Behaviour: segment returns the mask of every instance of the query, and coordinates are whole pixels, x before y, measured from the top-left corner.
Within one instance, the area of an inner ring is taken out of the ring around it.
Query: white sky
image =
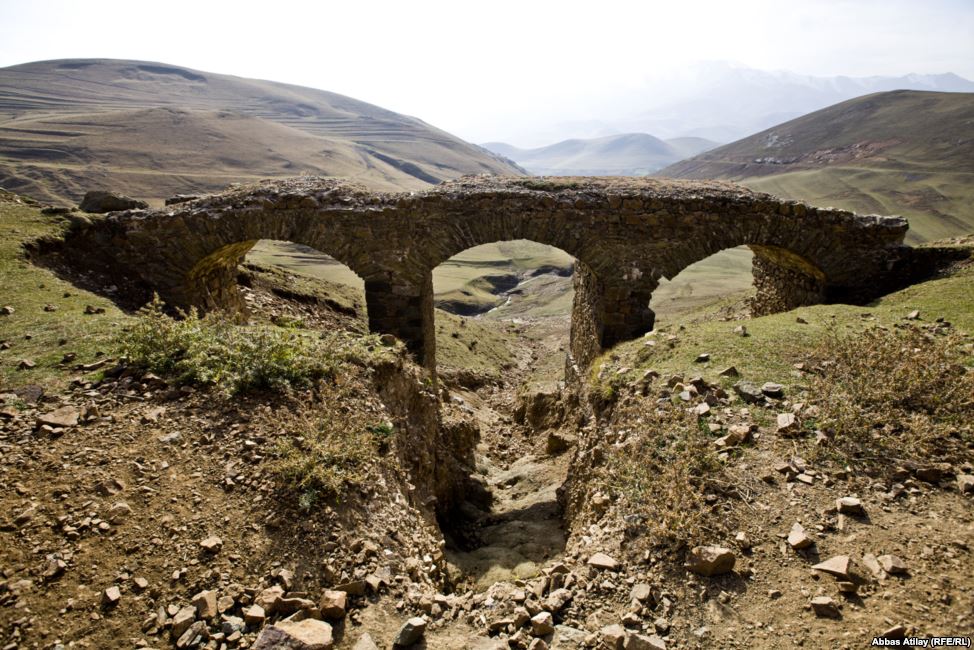
[[[974,80],[974,0],[684,0],[619,2],[614,0],[514,1],[349,0],[341,2],[166,0],[162,2],[78,0],[0,0],[0,67],[43,59],[103,57],[161,61],[206,71],[282,81],[334,91],[417,117],[475,142],[491,139],[491,131],[526,107],[562,106],[585,102],[653,76],[672,74],[692,60],[729,60],[755,68],[812,74],[860,76],[952,72]]]

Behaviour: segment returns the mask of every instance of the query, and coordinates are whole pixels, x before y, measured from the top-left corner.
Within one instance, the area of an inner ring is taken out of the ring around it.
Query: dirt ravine
[[[558,492],[567,475],[569,454],[550,455],[546,449],[547,431],[534,430],[527,424],[517,424],[514,414],[520,393],[552,388],[562,381],[568,321],[565,317],[516,320],[521,331],[515,365],[504,377],[503,384],[486,386],[476,390],[453,390],[450,398],[469,410],[480,426],[481,438],[477,450],[477,477],[488,487],[491,497],[489,511],[468,502],[452,521],[442,521],[448,540],[447,560],[458,583],[482,591],[497,582],[535,577],[544,565],[561,558],[565,547],[566,535]]]

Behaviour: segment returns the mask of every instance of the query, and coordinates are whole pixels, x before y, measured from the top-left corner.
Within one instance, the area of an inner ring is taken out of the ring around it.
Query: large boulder
[[[90,213],[103,213],[133,209],[145,209],[149,207],[146,202],[137,200],[123,195],[105,191],[88,191],[79,205],[79,207],[82,211]]]

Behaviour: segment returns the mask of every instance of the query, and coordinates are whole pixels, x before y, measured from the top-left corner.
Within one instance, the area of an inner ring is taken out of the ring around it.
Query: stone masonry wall
[[[571,348],[576,365],[583,366],[594,356],[593,351],[643,334],[654,326],[649,300],[661,277],[671,278],[691,264],[724,249],[747,244],[755,250],[760,311],[770,311],[831,297],[855,296],[864,300],[875,295],[894,259],[901,259],[907,224],[902,218],[862,217],[846,211],[814,208],[723,182],[673,181],[644,178],[503,178],[481,176],[458,179],[418,193],[383,194],[331,179],[303,178],[265,182],[161,209],[124,211],[78,227],[70,233],[65,244],[98,254],[100,264],[155,290],[171,305],[239,310],[242,306],[236,293],[234,267],[257,239],[276,239],[307,245],[339,260],[364,279],[370,328],[397,335],[428,368],[435,365],[431,272],[436,266],[471,246],[520,238],[555,246],[574,256],[585,271],[578,279]]]

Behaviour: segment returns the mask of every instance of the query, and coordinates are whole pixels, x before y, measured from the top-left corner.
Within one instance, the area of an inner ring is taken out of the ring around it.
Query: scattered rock
[[[734,391],[739,395],[744,402],[749,403],[760,403],[764,401],[765,397],[760,388],[750,382],[740,381],[733,385]]]
[[[118,501],[111,506],[108,513],[109,522],[113,524],[119,524],[128,518],[132,513],[132,508],[124,501]]]
[[[710,358],[710,353],[700,353],[695,359],[695,363],[702,363],[709,362]]]
[[[718,546],[699,546],[693,548],[689,553],[686,568],[696,574],[708,577],[725,573],[732,571],[736,562],[736,557],[730,549]]]
[[[905,574],[908,572],[908,568],[905,562],[897,556],[886,554],[878,557],[877,560],[882,569],[888,574],[892,575]]]
[[[918,310],[913,310],[906,315],[905,319],[908,320],[918,320],[920,317],[920,311]]]
[[[599,552],[592,555],[588,560],[587,564],[599,570],[617,571],[620,565],[615,559],[603,553]]]
[[[331,624],[311,618],[307,618],[296,622],[285,620],[264,628],[251,650],[329,650],[334,647],[334,643]]]
[[[602,640],[602,647],[611,650],[623,650],[627,634],[625,628],[618,624],[612,624],[602,628],[599,633]]]
[[[792,548],[799,550],[807,548],[813,545],[814,541],[806,535],[803,527],[800,523],[796,522],[793,526],[787,537],[787,541]]]
[[[842,497],[836,500],[836,506],[839,513],[861,516],[865,514],[865,510],[860,499],[853,497]]]
[[[218,536],[210,536],[200,542],[200,546],[205,552],[217,554],[222,548],[223,542]]]
[[[784,436],[792,436],[800,430],[800,426],[796,417],[793,413],[778,413],[776,420],[777,433]]]
[[[187,606],[180,608],[173,617],[171,635],[174,640],[178,640],[190,627],[196,621],[196,607]]]
[[[739,377],[740,375],[739,371],[733,366],[729,366],[731,367],[726,368],[719,373],[719,376],[735,378],[733,377]]]
[[[896,625],[879,634],[879,638],[903,640],[906,636],[906,628],[902,625]]]
[[[649,601],[652,597],[652,586],[645,583],[637,583],[632,589],[630,593],[630,598],[642,602]]]
[[[112,586],[105,590],[102,595],[102,605],[106,607],[115,607],[120,601],[122,595],[118,586]]]
[[[16,310],[13,306],[7,305],[0,307],[0,315],[6,316],[14,314]]]
[[[245,622],[252,627],[258,627],[262,626],[266,618],[265,610],[262,606],[255,604],[244,610],[243,614]]]
[[[780,384],[772,382],[766,382],[761,387],[761,392],[765,395],[772,398],[782,398],[784,395],[784,387]]]
[[[103,497],[112,496],[124,491],[125,487],[124,483],[116,478],[110,478],[96,484],[94,488],[95,493]]]
[[[344,617],[346,613],[347,599],[347,594],[341,591],[325,590],[322,596],[319,605],[319,609],[323,618],[331,620],[338,620]]]
[[[394,646],[403,647],[407,647],[419,642],[425,634],[427,622],[424,618],[418,617],[414,617],[406,621],[397,634],[394,641]]]
[[[865,553],[862,559],[863,564],[875,578],[884,578],[886,575],[875,555],[871,553]]]
[[[55,428],[60,427],[64,428],[77,426],[80,416],[80,411],[76,408],[72,406],[63,406],[55,410],[37,418],[37,426],[47,425]]]
[[[358,639],[352,649],[353,650],[379,650],[379,648],[370,635],[366,632]]]
[[[194,596],[192,602],[196,610],[197,617],[201,619],[208,620],[216,617],[218,613],[217,604],[217,592],[213,590],[205,590]]]
[[[537,637],[543,637],[554,633],[554,623],[552,613],[545,611],[538,613],[530,619],[532,634]]]
[[[666,650],[666,643],[662,638],[656,635],[649,635],[633,634],[629,636],[624,645],[625,650]]]
[[[839,619],[841,616],[838,606],[832,598],[827,596],[820,596],[811,599],[811,605],[816,616]]]
[[[957,481],[958,490],[963,494],[974,494],[974,475],[970,474],[958,474]]]
[[[197,648],[209,638],[209,631],[206,623],[202,621],[197,621],[190,626],[177,640],[175,645],[178,650]]]
[[[848,571],[850,560],[849,556],[843,555],[835,556],[813,566],[812,569],[828,573],[843,580],[849,580],[849,575]]]

